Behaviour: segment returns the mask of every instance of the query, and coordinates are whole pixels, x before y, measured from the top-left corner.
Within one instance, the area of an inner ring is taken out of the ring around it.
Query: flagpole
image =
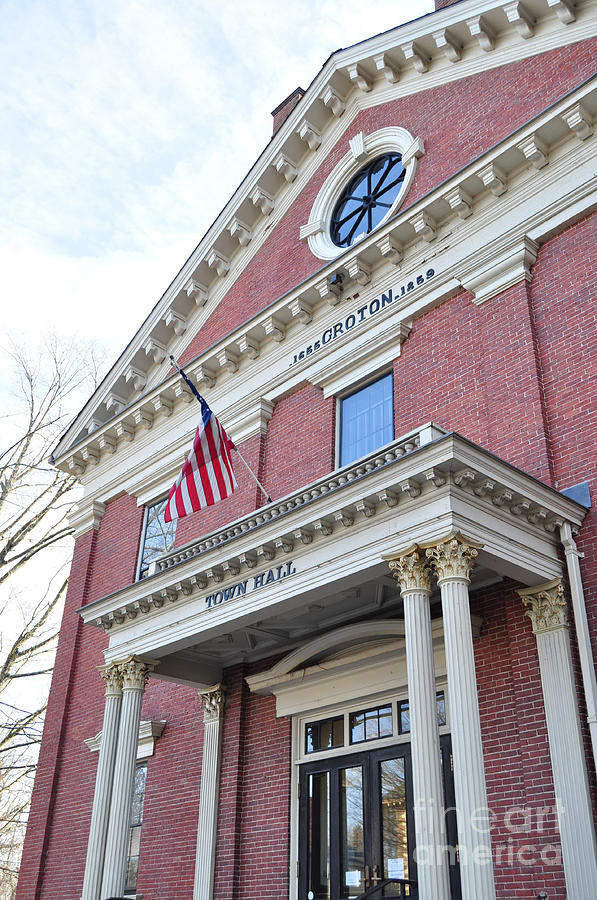
[[[266,498],[267,502],[271,504],[272,500],[269,494],[250,467],[245,459],[236,445],[233,445],[232,449],[235,450],[239,458],[255,482]],[[169,357],[171,362],[183,379],[189,386],[197,400],[201,403],[201,396],[194,384],[175,359],[172,353]]]

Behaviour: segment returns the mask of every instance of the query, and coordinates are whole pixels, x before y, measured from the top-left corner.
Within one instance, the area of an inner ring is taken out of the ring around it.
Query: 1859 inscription
[[[395,286],[354,311],[325,330],[318,339],[293,356],[290,366],[294,365],[351,330],[366,320],[412,291],[421,286],[434,277],[436,271],[432,267],[424,273],[420,273],[404,284]]]

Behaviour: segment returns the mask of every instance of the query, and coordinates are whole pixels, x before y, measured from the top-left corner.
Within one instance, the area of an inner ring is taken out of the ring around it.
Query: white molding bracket
[[[525,235],[506,252],[502,251],[497,258],[492,260],[482,267],[475,266],[475,270],[468,274],[463,274],[460,279],[462,286],[473,295],[473,301],[476,305],[480,305],[488,300],[504,291],[521,280],[532,281],[531,269],[536,261],[539,248],[538,243],[531,238]]]

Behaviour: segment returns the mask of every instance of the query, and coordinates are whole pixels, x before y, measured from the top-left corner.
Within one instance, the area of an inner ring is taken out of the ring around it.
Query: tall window
[[[390,442],[393,438],[393,377],[390,373],[341,400],[340,417],[340,466],[345,465]]]
[[[125,885],[125,895],[132,895],[136,893],[138,873],[140,843],[147,770],[147,763],[143,762],[136,765],[133,799],[130,824]]]
[[[167,524],[164,520],[164,515],[167,498],[159,502],[147,507],[141,547],[139,571],[139,579],[144,578],[148,573],[150,564],[159,557],[173,548],[175,536],[177,519]]]

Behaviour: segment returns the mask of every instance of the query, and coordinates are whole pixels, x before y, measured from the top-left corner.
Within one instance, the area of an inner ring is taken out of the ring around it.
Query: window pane
[[[346,898],[355,898],[362,894],[364,889],[364,843],[363,820],[363,795],[362,770],[360,766],[340,770],[341,781],[340,786],[342,863],[341,878],[343,882],[342,896]]]
[[[377,710],[366,712],[366,723],[365,732],[366,740],[376,740],[379,736],[379,719]]]
[[[350,731],[350,740],[351,744],[357,743],[365,741],[375,740],[381,737],[391,736],[393,732],[391,705],[351,713],[349,717]]]
[[[305,727],[305,752],[310,753],[333,748],[343,746],[344,742],[344,721],[343,716],[340,716],[309,723]]]
[[[365,718],[364,713],[356,713],[350,715],[350,730],[351,738],[350,736],[351,743],[356,743],[365,740]]]
[[[398,710],[399,734],[405,734],[410,732],[410,719],[409,700],[398,701]],[[444,692],[437,692],[436,699],[437,722],[440,727],[447,724],[445,698]]]
[[[132,892],[136,890],[137,882],[142,823],[147,769],[147,762],[136,765],[135,773],[131,814],[125,884],[125,892]]]
[[[136,888],[138,876],[138,868],[139,856],[129,856],[127,862],[127,866],[124,891],[128,893],[136,891]]]
[[[380,762],[380,773],[382,821],[384,872],[384,878],[409,879],[406,807],[405,765],[403,757]],[[395,896],[395,889],[388,892]]]
[[[370,452],[392,440],[393,436],[393,378],[390,374],[341,400],[340,465],[344,465]]]
[[[398,706],[399,728],[400,734],[405,734],[410,732],[410,713],[408,700],[399,702]]]
[[[164,522],[164,515],[167,498],[147,508],[146,523],[143,537],[140,570],[140,578],[146,577],[150,563],[173,548],[176,530],[176,520],[168,523]]]
[[[389,706],[379,710],[379,736],[382,737],[391,736],[393,732],[392,715],[391,707]]]
[[[439,692],[436,699],[437,701],[437,714],[438,726],[443,726],[447,724],[446,712],[445,697],[444,692]]]
[[[329,771],[309,776],[308,857],[308,877],[309,891],[314,900],[328,900],[330,896],[330,829]]]
[[[140,825],[142,821],[143,805],[144,801],[147,767],[146,763],[136,766],[135,775],[131,819],[131,825]]]

